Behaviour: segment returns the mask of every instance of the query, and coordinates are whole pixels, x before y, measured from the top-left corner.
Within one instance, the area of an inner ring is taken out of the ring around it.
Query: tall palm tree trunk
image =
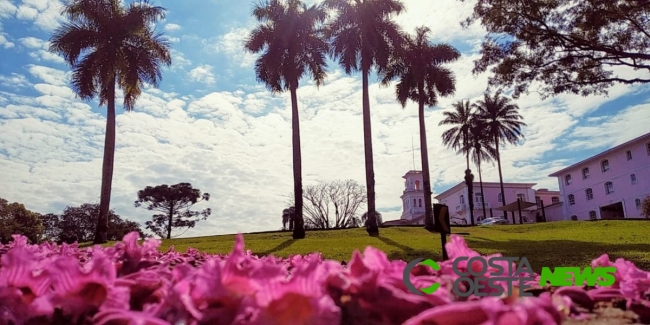
[[[168,215],[167,234],[167,239],[171,239],[171,235],[173,219],[174,211],[174,207],[173,202],[170,206],[170,209]]]
[[[108,220],[108,215],[110,204],[114,163],[115,145],[116,141],[115,104],[115,78],[109,83],[109,91],[107,101],[107,114],[106,129],[103,160],[102,171],[102,179],[100,197],[100,208],[94,240],[93,244],[102,244],[107,242]]]
[[[295,203],[295,207],[293,235],[293,239],[301,239],[305,238],[305,234],[303,214],[303,199],[302,182],[301,149],[300,140],[299,119],[299,115],[297,99],[297,86],[292,85],[290,88],[292,111],[292,136],[293,158],[294,197]]]
[[[468,180],[467,179],[466,184],[468,188],[468,201],[470,216],[471,225],[475,225],[474,214],[474,208],[473,187],[473,182],[472,180]],[[471,170],[469,164],[469,150],[466,155],[466,160],[467,166],[466,173],[466,177],[469,177],[471,174]]]
[[[373,160],[372,141],[371,124],[370,113],[368,75],[370,70],[365,58],[362,58],[362,106],[364,134],[365,163],[366,173],[366,179],[368,206],[368,215],[369,221],[366,231],[371,236],[379,236],[379,231],[375,215],[375,192],[374,187],[375,183],[374,178],[374,169]]]
[[[502,203],[502,207],[506,205],[506,201],[504,188],[503,183],[502,172],[500,159],[499,144],[497,135],[495,133],[494,137],[495,142],[495,146],[497,157],[498,170],[499,174],[500,184]],[[507,221],[507,211],[503,210],[504,216],[504,217]]]
[[[432,220],[432,210],[430,178],[429,168],[428,153],[427,141],[424,114],[424,104],[425,100],[424,95],[424,86],[422,83],[418,85],[419,101],[419,108],[418,112],[419,116],[420,140],[423,181],[424,194],[425,212],[425,220]]]
[[[483,218],[486,218],[487,216],[485,204],[484,195],[483,183],[482,181],[481,162],[480,158],[479,156],[477,165],[479,176],[479,181],[481,192],[481,197],[483,214]]]

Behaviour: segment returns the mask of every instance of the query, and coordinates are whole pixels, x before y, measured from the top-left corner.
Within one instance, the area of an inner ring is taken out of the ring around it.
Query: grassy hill
[[[462,234],[470,247],[482,254],[501,253],[505,256],[527,257],[535,271],[540,272],[542,266],[588,266],[592,260],[604,253],[609,254],[611,259],[622,257],[633,262],[642,269],[650,269],[650,221],[566,221],[525,225],[506,225],[483,227],[472,227],[452,228],[452,232]],[[321,252],[324,258],[349,261],[353,250],[362,250],[367,246],[374,246],[386,252],[391,259],[401,259],[406,261],[419,257],[441,259],[441,244],[439,234],[432,234],[419,227],[390,227],[380,229],[380,238],[370,238],[363,229],[357,229],[322,231],[308,231],[307,238],[300,240],[292,240],[290,232],[275,232],[244,234],[245,247],[260,255],[271,254],[284,257],[294,254],[305,254],[317,251]],[[165,251],[172,245],[176,251],[184,251],[190,247],[210,253],[227,253],[232,250],[235,235],[212,236],[163,240],[161,250]]]

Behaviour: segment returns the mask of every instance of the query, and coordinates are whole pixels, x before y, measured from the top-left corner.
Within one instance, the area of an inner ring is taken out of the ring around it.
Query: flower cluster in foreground
[[[99,246],[81,249],[76,245],[56,244],[28,245],[25,236],[13,235],[14,241],[5,246],[0,245],[0,324],[138,324],[142,325],[245,324],[402,324],[406,325],[427,324],[558,324],[568,318],[585,317],[580,311],[589,310],[602,301],[620,300],[644,322],[650,320],[650,273],[638,269],[631,262],[619,259],[612,263],[606,254],[594,260],[592,266],[616,266],[614,286],[603,288],[563,287],[557,290],[533,286],[535,297],[456,297],[451,286],[458,277],[452,271],[452,260],[458,257],[480,256],[468,248],[462,237],[453,234],[447,246],[450,259],[439,263],[440,270],[435,271],[425,266],[415,267],[411,273],[411,281],[418,287],[428,287],[433,281],[442,285],[433,295],[417,295],[408,291],[402,279],[406,262],[388,260],[386,253],[369,246],[362,253],[355,251],[348,264],[322,259],[318,253],[281,259],[272,256],[258,257],[244,250],[243,236],[238,235],[232,252],[228,255],[211,255],[191,249],[184,253],[174,251],[172,246],[165,254],[159,251],[160,240],[148,239],[139,246],[137,233],[131,233],[113,247],[103,248]],[[466,263],[459,268],[468,268]]]

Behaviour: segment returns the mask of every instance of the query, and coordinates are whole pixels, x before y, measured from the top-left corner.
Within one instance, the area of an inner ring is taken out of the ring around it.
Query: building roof
[[[584,164],[593,160],[601,158],[621,148],[634,143],[650,139],[650,133],[645,134],[626,142],[611,148],[593,156],[573,164],[547,176],[552,177],[557,177],[559,176],[568,170]]]
[[[414,224],[419,221],[424,219],[425,215],[422,215],[415,218],[408,220],[410,219],[400,219],[387,221],[382,223],[382,225],[405,225]]]
[[[436,199],[440,199],[438,198],[454,192],[466,186],[464,181],[463,181],[446,190],[434,197]],[[514,187],[531,188],[538,183],[509,183],[503,182],[504,187]],[[499,187],[501,183],[497,182],[485,182],[484,180],[483,185],[485,187],[490,187],[494,186]],[[474,188],[478,188],[480,186],[480,182],[473,182]]]
[[[407,175],[412,174],[422,174],[422,171],[416,170],[412,170],[408,171],[404,176],[401,177],[406,179]]]

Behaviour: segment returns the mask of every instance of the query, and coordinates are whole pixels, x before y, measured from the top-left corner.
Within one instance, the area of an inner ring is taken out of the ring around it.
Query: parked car
[[[509,224],[509,221],[505,220],[507,219],[501,218],[496,217],[494,218],[487,218],[482,220],[477,224],[480,225],[498,225]]]

